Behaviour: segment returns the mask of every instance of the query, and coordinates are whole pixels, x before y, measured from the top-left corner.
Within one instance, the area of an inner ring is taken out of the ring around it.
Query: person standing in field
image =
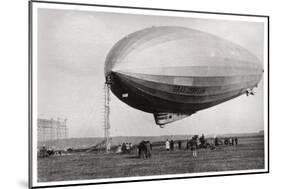
[[[166,151],[169,151],[170,149],[170,143],[168,139],[167,139],[165,143],[166,149]]]
[[[235,140],[235,138],[232,138],[232,142],[231,144],[233,147]]]
[[[173,151],[174,149],[174,141],[172,139],[170,142],[170,151]]]
[[[196,138],[195,136],[196,142],[196,148],[199,147],[200,143],[198,135],[197,136]]]
[[[218,137],[215,137],[215,146],[218,146],[219,145],[219,141]]]
[[[121,147],[122,153],[125,153],[126,151],[126,146],[125,142],[123,142]]]
[[[238,139],[239,138],[235,137],[235,145],[238,145]]]
[[[181,149],[181,145],[182,143],[180,139],[178,142],[178,148]]]
[[[147,155],[146,150],[146,148],[145,141],[141,141],[138,146],[138,152],[139,158],[145,159],[146,157],[146,153]]]
[[[129,153],[130,153],[130,147],[129,143],[126,143],[126,152]]]
[[[190,147],[190,142],[188,138],[187,137],[186,144],[186,149],[187,151]]]
[[[151,145],[150,141],[146,141],[145,143],[146,151],[146,158],[151,158],[152,154],[151,156],[151,149],[152,151],[151,146]]]
[[[191,142],[191,146],[192,156],[196,158],[197,156],[197,140],[195,139],[194,138]]]

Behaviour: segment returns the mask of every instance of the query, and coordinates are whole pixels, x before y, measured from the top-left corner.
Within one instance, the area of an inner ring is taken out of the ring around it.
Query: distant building
[[[58,117],[55,121],[55,119],[50,119],[38,118],[37,121],[38,130],[37,131],[38,141],[45,141],[63,139],[68,138],[68,131],[67,124],[67,119],[61,120]]]

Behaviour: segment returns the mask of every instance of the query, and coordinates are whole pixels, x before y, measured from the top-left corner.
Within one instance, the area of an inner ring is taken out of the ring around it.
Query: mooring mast
[[[110,91],[111,79],[109,75],[106,78],[105,87],[104,85],[105,93],[105,106],[104,123],[104,132],[105,148],[107,153],[109,151],[111,146],[110,141],[110,119],[109,121],[110,107],[109,105],[110,101]]]

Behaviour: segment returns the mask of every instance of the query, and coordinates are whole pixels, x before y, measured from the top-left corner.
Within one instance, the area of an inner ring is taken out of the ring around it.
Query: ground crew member
[[[182,143],[179,139],[178,144],[178,148],[181,149],[181,145]]]
[[[173,151],[174,149],[174,142],[175,141],[171,140],[170,145],[170,150]]]
[[[197,157],[197,143],[196,139],[192,139],[191,144],[191,149],[193,157]]]
[[[186,149],[188,150],[190,146],[190,144],[189,144],[190,142],[187,137],[186,144]]]
[[[141,141],[138,146],[138,148],[139,152],[138,150],[139,158],[144,158],[142,159],[146,158],[146,150],[145,141]]]
[[[129,153],[130,153],[130,147],[129,143],[126,143],[126,152]]]
[[[126,152],[126,145],[123,141],[121,149],[123,154],[124,153]]]
[[[218,138],[216,136],[215,138],[215,146],[218,146],[219,144]]]
[[[152,144],[148,141],[145,142],[146,150],[146,158],[151,158],[151,145],[149,144]]]
[[[235,137],[235,145],[238,145],[238,139],[239,138]]]
[[[236,139],[232,138],[231,143],[232,147],[234,144],[234,140]]]
[[[165,143],[166,149],[166,151],[169,151],[170,149],[170,143],[168,139],[167,139]]]

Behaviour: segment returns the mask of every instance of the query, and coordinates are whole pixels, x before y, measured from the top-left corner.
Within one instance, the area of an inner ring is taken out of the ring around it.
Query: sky
[[[37,105],[39,118],[66,118],[70,137],[101,137],[105,134],[103,130],[104,110],[104,69],[105,57],[115,43],[128,34],[152,26],[182,26],[207,32],[233,42],[247,49],[259,58],[262,63],[264,44],[264,27],[263,23],[254,22],[175,17],[140,15],[71,10],[60,10],[40,8],[38,12],[38,55],[37,66],[38,100]],[[257,132],[264,129],[264,88],[262,79],[254,96],[247,97],[244,95],[210,108],[198,112],[191,116],[167,125],[163,129],[156,125],[152,114],[146,113],[132,108],[122,102],[111,93],[110,110],[111,136],[151,136],[185,134],[202,134],[213,135],[231,133]]]

